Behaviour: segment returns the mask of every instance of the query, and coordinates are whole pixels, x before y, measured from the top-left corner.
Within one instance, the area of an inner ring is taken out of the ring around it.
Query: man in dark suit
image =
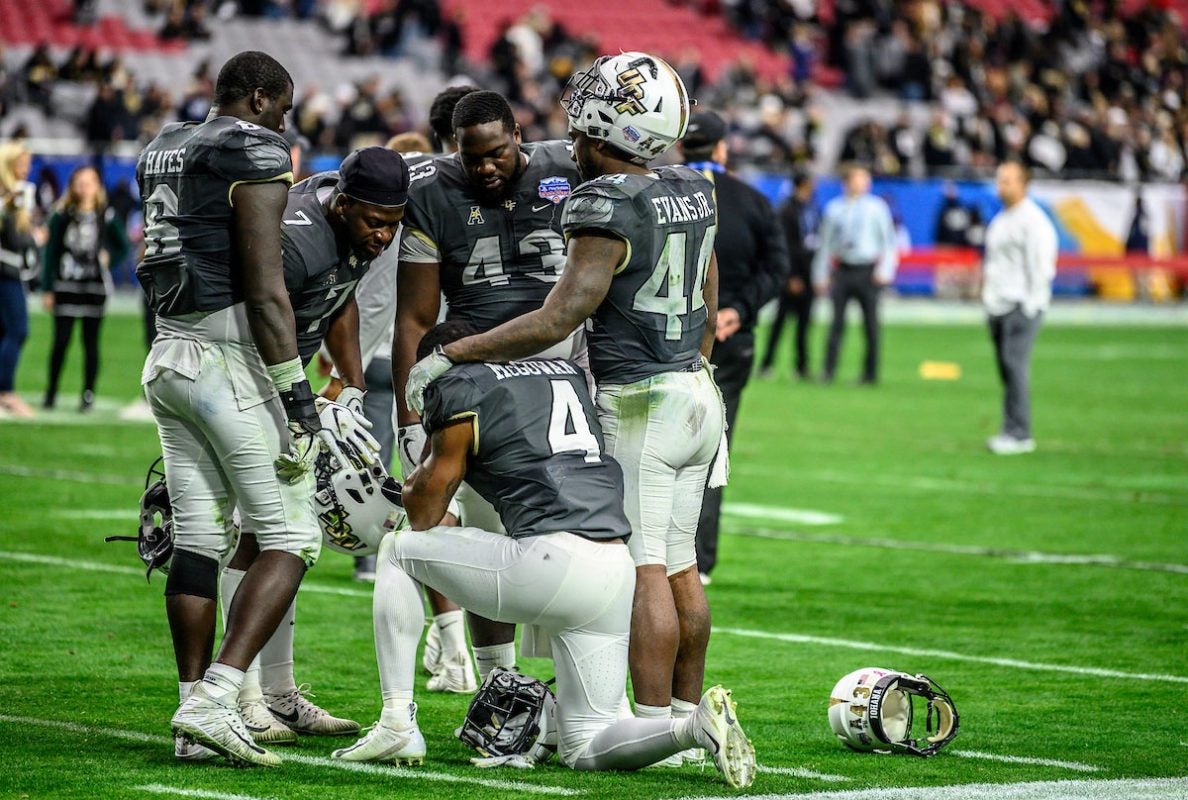
[[[681,151],[686,165],[705,174],[715,185],[715,194],[719,215],[715,247],[719,277],[719,294],[716,339],[711,360],[716,368],[715,376],[725,404],[729,439],[732,435],[743,389],[749,377],[754,357],[754,326],[760,308],[776,296],[787,275],[788,259],[784,237],[769,202],[760,192],[727,172],[726,122],[713,111],[693,113],[685,136],[681,141]],[[702,582],[707,584],[716,560],[722,489],[706,489],[697,534],[697,560]]]
[[[793,179],[793,193],[777,212],[777,217],[784,231],[790,260],[790,273],[781,293],[777,314],[770,329],[768,344],[760,368],[761,377],[769,377],[785,320],[790,312],[796,320],[794,362],[796,375],[802,379],[810,378],[808,358],[807,338],[815,295],[811,273],[812,262],[817,246],[817,239],[821,211],[813,199],[815,184],[813,179],[808,173],[798,173]]]

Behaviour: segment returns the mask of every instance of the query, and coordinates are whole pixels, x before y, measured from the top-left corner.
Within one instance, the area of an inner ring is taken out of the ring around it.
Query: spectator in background
[[[935,234],[936,245],[956,247],[980,247],[983,241],[984,231],[980,212],[976,206],[963,204],[958,196],[957,187],[951,180],[944,183],[944,199],[937,218]]]
[[[890,210],[885,201],[870,194],[871,176],[866,167],[848,163],[839,170],[845,194],[826,205],[821,230],[820,245],[813,262],[813,279],[818,296],[830,292],[833,312],[822,378],[827,384],[833,381],[845,327],[846,309],[851,299],[857,300],[863,312],[866,351],[860,383],[873,386],[878,381],[879,339],[878,299],[881,290],[893,281],[898,262],[896,231]]]
[[[793,177],[793,193],[778,210],[777,217],[783,228],[790,262],[790,273],[780,294],[777,313],[772,324],[765,353],[760,368],[761,378],[770,376],[779,341],[788,313],[795,315],[794,373],[799,378],[806,381],[810,376],[807,342],[815,296],[811,273],[813,258],[818,246],[818,235],[821,217],[819,208],[813,199],[815,183],[811,175],[802,172]]]
[[[66,354],[76,321],[80,321],[84,356],[84,381],[79,411],[88,412],[94,404],[94,392],[98,375],[100,328],[105,312],[106,302],[112,291],[110,267],[121,263],[128,255],[129,245],[124,229],[114,211],[107,206],[106,197],[98,172],[91,166],[77,168],[72,174],[58,209],[49,219],[47,239],[43,255],[43,306],[54,316],[54,339],[49,361],[49,371],[44,406],[48,410],[54,407]]]
[[[682,156],[689,167],[700,171],[714,183],[717,205],[731,213],[719,215],[715,249],[719,278],[716,340],[711,359],[716,368],[715,379],[725,403],[728,443],[731,439],[742,395],[754,360],[754,327],[760,309],[776,295],[788,272],[786,243],[767,199],[753,187],[727,172],[728,148],[726,143],[727,125],[715,111],[693,112],[685,136],[679,145]],[[703,584],[707,584],[716,562],[722,493],[722,489],[706,488],[696,538],[697,567]]]
[[[49,44],[38,44],[23,67],[23,72],[26,94],[29,102],[48,113],[53,85],[58,76],[58,69],[51,56]]]
[[[36,264],[36,246],[33,213],[35,201],[35,186],[27,180],[31,165],[31,152],[20,142],[0,143],[0,410],[20,418],[33,418],[34,411],[15,391],[15,376],[21,352],[28,334],[28,318],[24,287],[25,272]]]
[[[1026,195],[1030,176],[1026,167],[1019,162],[1005,162],[996,172],[996,189],[1004,207],[987,228],[982,294],[1000,377],[1004,387],[1002,430],[986,442],[994,454],[1007,455],[1033,452],[1036,446],[1031,430],[1030,403],[1030,356],[1045,311],[1050,303],[1052,279],[1055,275],[1058,239],[1055,228],[1045,212]]]

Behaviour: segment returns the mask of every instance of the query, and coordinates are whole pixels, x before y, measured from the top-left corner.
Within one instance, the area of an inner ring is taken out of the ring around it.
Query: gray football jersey
[[[233,117],[221,116],[200,124],[178,123],[167,125],[142,153],[137,164],[137,179],[144,205],[144,258],[135,270],[154,312],[167,318],[197,311],[213,311],[228,307],[243,299],[232,238],[232,191],[239,182],[293,181],[290,147],[280,134]]]
[[[345,242],[340,244],[326,215],[324,203],[337,185],[338,171],[318,173],[297,184],[290,190],[282,227],[282,239],[285,279],[296,321],[298,349],[303,362],[308,363],[323,341],[332,317],[354,294],[357,284],[369,269],[371,262],[358,260]]]
[[[561,212],[572,188],[580,182],[566,141],[549,141],[522,145],[530,160],[511,197],[500,204],[486,205],[471,191],[457,155],[436,157],[430,164],[410,165],[411,189],[404,220],[405,236],[423,236],[433,243],[439,254],[441,288],[448,302],[448,319],[461,319],[485,330],[540,307],[565,266],[564,244],[561,232]]]
[[[588,341],[591,369],[598,384],[626,384],[664,372],[696,367],[707,318],[703,295],[704,282],[713,250],[716,228],[716,207],[712,182],[686,166],[665,166],[645,175],[623,174],[606,175],[581,185],[568,200],[562,223],[566,238],[585,231],[609,233],[627,242],[627,262],[616,272],[606,297],[588,323]]]
[[[534,359],[503,364],[458,364],[427,387],[423,425],[431,434],[453,420],[473,418],[475,449],[469,461],[465,480],[485,499],[495,507],[508,533],[515,538],[565,531],[593,539],[628,538],[631,529],[623,511],[623,475],[619,464],[604,452],[604,440],[582,370],[571,361]]]

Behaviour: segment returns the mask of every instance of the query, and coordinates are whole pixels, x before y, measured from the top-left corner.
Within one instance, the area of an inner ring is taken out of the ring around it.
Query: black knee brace
[[[175,550],[165,586],[165,596],[187,595],[216,600],[219,568],[218,560],[209,557],[183,550]]]

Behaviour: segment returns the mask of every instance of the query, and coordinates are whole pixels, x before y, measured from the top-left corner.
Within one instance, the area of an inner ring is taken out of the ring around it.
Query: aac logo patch
[[[559,176],[553,176],[542,179],[539,183],[538,188],[538,196],[555,204],[559,204],[571,194],[571,185],[567,178]]]
[[[469,225],[483,224],[485,221],[481,212],[481,207],[476,205],[471,206],[469,217],[467,223]]]

